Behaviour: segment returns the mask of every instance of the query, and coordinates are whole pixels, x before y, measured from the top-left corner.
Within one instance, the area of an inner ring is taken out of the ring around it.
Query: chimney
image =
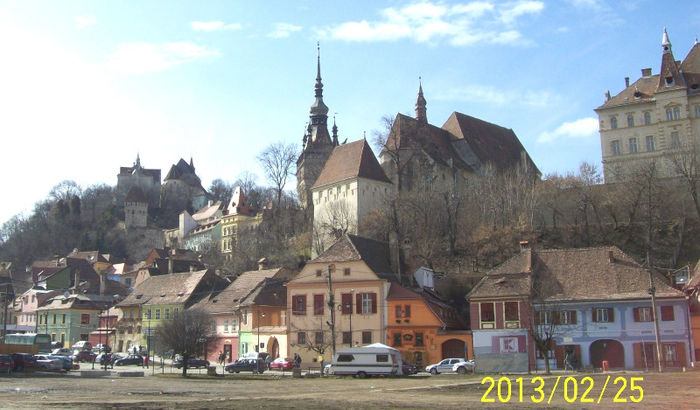
[[[644,77],[648,77],[651,76],[652,70],[651,68],[644,68],[641,70],[643,78]]]
[[[258,261],[258,270],[261,271],[266,269],[268,265],[268,263],[267,259],[263,257],[259,260]]]
[[[615,262],[615,258],[612,250],[609,250],[608,253],[608,257],[609,263],[613,263]]]
[[[629,87],[629,77],[625,77],[625,86],[626,88]]]
[[[527,250],[531,248],[530,247],[529,241],[525,240],[519,242],[520,247],[520,251],[522,252]]]

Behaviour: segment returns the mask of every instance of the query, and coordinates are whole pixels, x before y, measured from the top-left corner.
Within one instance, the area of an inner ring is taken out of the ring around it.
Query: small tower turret
[[[422,81],[420,76],[419,78],[419,85],[418,96],[415,105],[415,115],[417,121],[426,125],[427,121],[427,111],[426,107],[427,103],[424,97],[422,87]]]

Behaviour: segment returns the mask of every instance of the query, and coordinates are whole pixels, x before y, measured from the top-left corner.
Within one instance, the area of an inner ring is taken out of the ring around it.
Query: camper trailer
[[[401,375],[401,356],[398,350],[382,344],[377,343],[369,346],[349,348],[341,350],[333,357],[332,366],[332,372],[336,375],[351,375],[363,378],[374,375]]]

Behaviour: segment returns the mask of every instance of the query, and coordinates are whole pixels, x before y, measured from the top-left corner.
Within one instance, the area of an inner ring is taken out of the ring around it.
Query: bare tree
[[[81,188],[75,181],[69,180],[64,180],[52,188],[49,193],[49,198],[55,201],[59,200],[63,200],[68,201],[71,197],[76,196],[80,196],[82,192]]]
[[[210,186],[209,191],[213,198],[213,201],[221,201],[225,206],[229,202],[233,194],[235,188],[232,184],[228,182],[218,178],[213,180]]]
[[[293,167],[295,166],[298,152],[295,144],[286,144],[279,142],[267,147],[257,158],[262,164],[266,176],[274,186],[277,196],[277,206],[279,207],[281,203],[283,191],[289,175],[293,174]]]
[[[700,153],[695,145],[690,144],[671,156],[671,163],[684,182],[687,188],[693,202],[698,218],[700,218]]]
[[[201,351],[202,347],[213,339],[214,333],[209,315],[203,311],[195,309],[190,310],[188,309],[179,313],[178,316],[170,320],[163,321],[156,330],[157,337],[161,340],[162,344],[173,350],[175,354],[180,354],[183,359],[182,375],[187,376],[188,359],[194,356]]]

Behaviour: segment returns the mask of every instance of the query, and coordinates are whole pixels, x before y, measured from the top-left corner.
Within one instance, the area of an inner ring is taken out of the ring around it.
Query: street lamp
[[[260,352],[260,319],[265,317],[265,314],[260,312],[258,309],[257,316],[258,316],[257,323],[257,339],[256,352]]]

